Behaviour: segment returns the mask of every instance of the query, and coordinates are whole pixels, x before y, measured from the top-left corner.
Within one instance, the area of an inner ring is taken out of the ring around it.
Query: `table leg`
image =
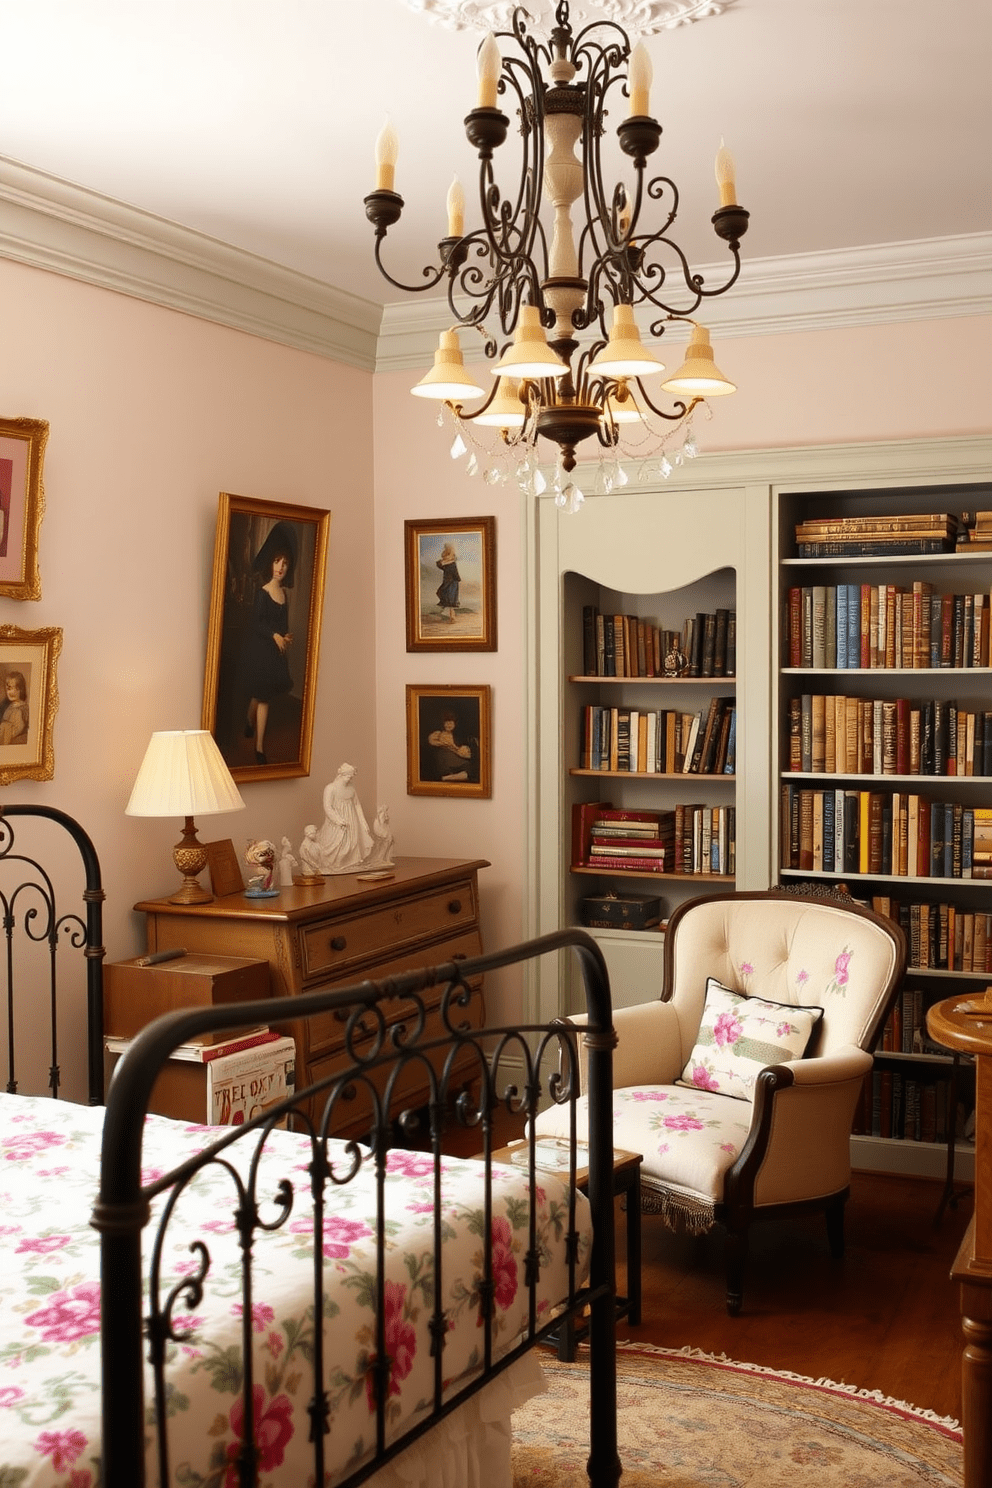
[[[641,1208],[639,1169],[627,1193],[627,1236],[626,1240],[628,1320],[632,1326],[641,1322]]]

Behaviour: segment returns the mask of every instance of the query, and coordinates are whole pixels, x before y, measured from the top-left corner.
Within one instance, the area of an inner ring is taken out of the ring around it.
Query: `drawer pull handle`
[[[455,953],[451,956],[453,961],[463,961],[467,959],[466,953]]]
[[[330,948],[335,951],[343,951],[347,944],[346,937],[338,935],[333,937],[330,942]]]
[[[462,903],[458,898],[450,900],[447,907],[450,914],[455,915],[460,914],[462,907]]]

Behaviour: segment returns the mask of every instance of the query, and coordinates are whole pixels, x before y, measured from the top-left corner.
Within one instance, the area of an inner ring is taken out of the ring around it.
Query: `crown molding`
[[[705,320],[712,333],[720,338],[844,328],[992,313],[992,233],[876,245],[783,257],[745,260],[733,292],[706,305]],[[426,303],[412,300],[384,306],[376,370],[418,369],[430,364],[439,333],[452,325],[447,302],[435,299]],[[481,357],[481,338],[467,334],[461,340],[466,361]],[[725,264],[700,268],[703,278],[719,282],[726,274]],[[687,328],[675,322],[665,336],[677,343],[687,338]]]
[[[164,219],[0,156],[0,256],[186,313],[368,371],[419,369],[430,364],[439,332],[451,324],[445,300],[412,298],[383,307]],[[992,313],[992,232],[746,261],[733,293],[707,306],[707,325],[720,338],[836,328]],[[466,337],[462,346],[469,360],[481,355],[481,338]],[[725,264],[700,270],[706,277],[723,278]],[[685,332],[676,324],[667,334],[676,342]]]
[[[368,371],[374,370],[382,307],[190,229],[0,156],[0,256],[189,314]]]

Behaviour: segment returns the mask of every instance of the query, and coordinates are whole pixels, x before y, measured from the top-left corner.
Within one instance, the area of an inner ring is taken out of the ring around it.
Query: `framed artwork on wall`
[[[407,794],[477,798],[489,798],[492,793],[491,730],[491,689],[488,685],[478,686],[441,685],[434,686],[407,685]]]
[[[405,522],[405,567],[407,651],[496,651],[496,553],[495,516],[456,520],[441,519]]]
[[[62,646],[62,629],[50,627],[32,631],[9,625],[0,625],[0,786],[21,779],[48,780],[54,776],[53,721],[58,707],[57,662]]]
[[[0,419],[0,595],[18,600],[37,600],[42,597],[38,556],[40,526],[44,510],[43,459],[49,428],[47,421],[26,418]]]
[[[236,782],[309,775],[330,513],[323,509],[257,500],[221,492],[217,521],[201,727],[210,730]]]

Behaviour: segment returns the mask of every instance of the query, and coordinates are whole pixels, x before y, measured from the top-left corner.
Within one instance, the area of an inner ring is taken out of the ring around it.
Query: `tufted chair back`
[[[683,1062],[689,1057],[702,1017],[707,977],[714,977],[731,990],[785,1004],[821,1007],[824,1011],[808,1054],[819,1057],[846,1045],[870,1049],[887,1012],[900,950],[889,928],[849,907],[827,900],[805,900],[787,893],[764,892],[713,896],[683,905],[672,914],[666,936],[665,996],[677,1011]]]

